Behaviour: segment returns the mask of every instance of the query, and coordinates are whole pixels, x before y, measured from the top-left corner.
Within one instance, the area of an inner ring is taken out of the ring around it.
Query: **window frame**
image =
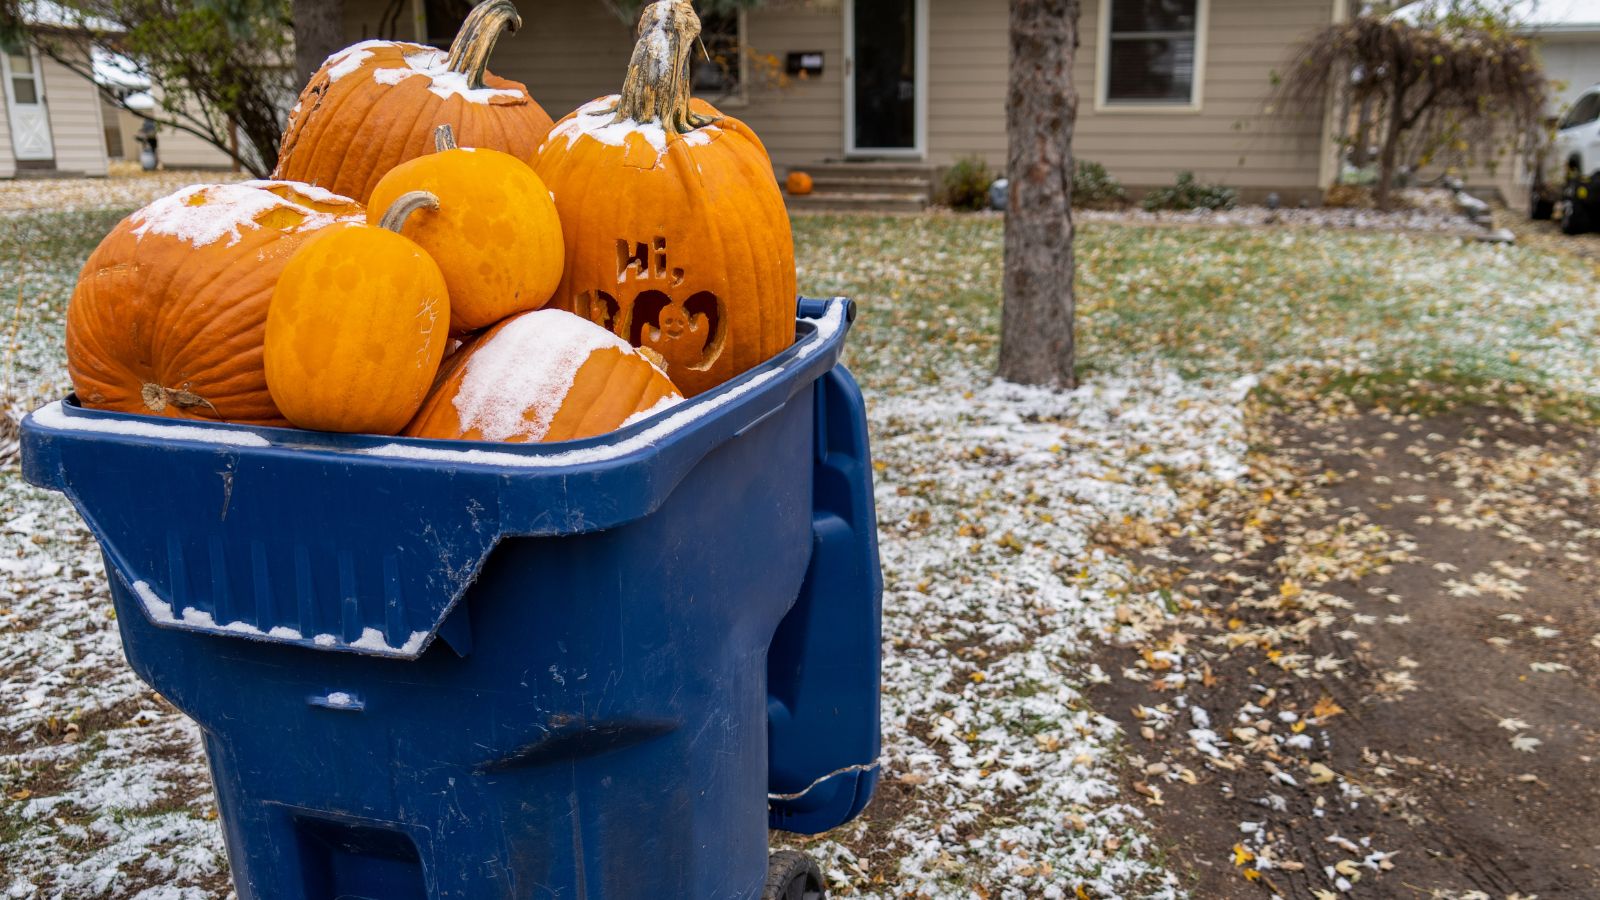
[[[1197,114],[1203,110],[1209,33],[1211,0],[1196,0],[1194,71],[1190,99],[1186,101],[1152,100],[1113,100],[1108,97],[1110,76],[1112,7],[1116,0],[1099,0],[1097,28],[1095,92],[1094,109],[1097,113],[1126,114]],[[1149,32],[1155,37],[1186,35],[1187,32]]]
[[[748,106],[750,94],[750,74],[748,10],[740,9],[735,12],[737,27],[738,63],[738,86],[734,92],[714,97],[703,93],[698,88],[692,88],[694,95],[720,107],[738,108]],[[700,57],[700,45],[698,40],[692,52],[691,62]]]

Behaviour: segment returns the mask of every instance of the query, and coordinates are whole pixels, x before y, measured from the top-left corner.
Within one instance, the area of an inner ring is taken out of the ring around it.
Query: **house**
[[[61,174],[105,176],[109,169],[106,128],[97,86],[71,69],[29,46],[0,49],[0,79],[4,84],[0,96],[5,108],[0,123],[0,178]],[[90,66],[87,42],[79,39],[71,27],[48,16],[30,19],[29,27],[49,33],[63,49],[66,58],[87,70]]]
[[[865,180],[873,173],[917,172],[977,155],[998,171],[1005,166],[1009,38],[1007,0],[773,0],[747,13],[704,16],[707,46],[730,65],[699,64],[695,91],[761,134],[779,171],[836,161],[869,164],[849,169]],[[1074,142],[1078,157],[1102,163],[1132,191],[1172,183],[1181,169],[1236,187],[1248,201],[1276,192],[1288,203],[1316,202],[1334,174],[1330,109],[1273,110],[1274,79],[1306,36],[1346,15],[1349,0],[1083,0],[1082,43],[1074,73],[1081,102]],[[495,73],[524,83],[556,119],[594,97],[618,91],[632,48],[632,31],[602,1],[542,0],[523,4],[524,29],[502,39],[490,64]],[[352,41],[382,36],[445,45],[468,5],[462,0],[345,0],[346,36]]]

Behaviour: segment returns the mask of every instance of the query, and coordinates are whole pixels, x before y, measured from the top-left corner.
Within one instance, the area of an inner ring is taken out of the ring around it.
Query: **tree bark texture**
[[[345,46],[343,31],[344,0],[293,0],[292,11],[294,33],[297,88],[306,84],[329,56]]]
[[[1005,242],[1004,301],[999,376],[1015,383],[1074,388],[1074,229],[1071,210],[1073,157],[1071,149],[1078,99],[1071,72],[1079,38],[1080,0],[1010,0],[1010,68],[1007,121],[1009,148],[1007,173],[1010,183]]]

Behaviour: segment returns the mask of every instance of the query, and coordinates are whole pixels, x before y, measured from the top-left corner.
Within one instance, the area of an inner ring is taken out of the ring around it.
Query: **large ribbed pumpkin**
[[[412,437],[517,442],[554,442],[598,436],[681,401],[682,396],[662,371],[643,354],[601,327],[565,311],[548,309],[520,314],[487,331],[450,356],[423,407],[404,433]]]
[[[69,305],[66,338],[69,374],[84,406],[125,412],[264,425],[287,425],[270,397],[262,366],[264,327],[274,287],[290,256],[315,232],[337,222],[365,219],[358,203],[309,186],[274,182],[251,182],[242,184],[192,186],[151,204],[121,221],[89,257]]]
[[[644,9],[638,41],[622,93],[587,104],[557,125],[539,155],[536,169],[554,194],[565,237],[566,269],[551,305],[577,312],[639,346],[654,349],[666,358],[674,382],[689,396],[701,393],[763,362],[793,343],[796,280],[793,241],[785,205],[764,146],[746,125],[689,96],[689,62],[701,25],[688,0],[661,0]]]
[[[448,54],[424,45],[386,41],[368,41],[349,47],[329,58],[302,91],[282,140],[275,177],[308,182],[366,202],[381,177],[402,162],[434,152],[434,127],[449,123],[461,145],[498,150],[529,162],[550,130],[553,121],[520,84],[487,73],[487,61],[502,30],[520,27],[521,20],[511,0],[485,0],[468,15]]]

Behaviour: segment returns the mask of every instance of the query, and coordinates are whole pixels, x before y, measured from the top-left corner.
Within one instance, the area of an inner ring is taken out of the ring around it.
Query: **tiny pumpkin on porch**
[[[442,123],[452,124],[457,139],[465,145],[499,150],[530,161],[552,127],[552,120],[521,84],[487,73],[487,62],[502,31],[519,29],[522,20],[511,0],[484,0],[469,13],[448,53],[420,44],[371,40],[350,47],[330,57],[302,91],[281,142],[275,177],[310,182],[366,202],[380,179],[396,165],[434,151],[434,127]]]
[[[401,225],[417,209],[438,209],[439,199],[422,191],[399,197],[385,213],[379,226],[350,222],[326,230],[297,251],[280,277],[272,301],[266,327],[265,375],[274,400],[290,422],[304,429],[351,433],[396,434],[407,424],[425,399],[448,342],[449,300],[445,280],[437,264],[416,244],[400,235]]]
[[[551,305],[579,313],[638,346],[657,350],[668,362],[673,381],[689,396],[704,392],[757,365],[791,345],[794,337],[795,263],[790,221],[764,146],[747,126],[690,97],[689,63],[701,26],[689,0],[660,0],[644,8],[632,62],[621,94],[589,103],[559,123],[540,152],[536,168],[554,193],[564,232],[567,260],[562,282]]]
[[[549,442],[573,440],[605,434],[682,401],[682,394],[649,357],[601,327],[566,311],[546,309],[514,316],[475,338],[450,357],[421,410],[404,432],[410,437],[517,442]]]
[[[278,182],[249,182],[241,184],[191,186],[142,208],[121,221],[89,256],[69,304],[66,334],[68,370],[79,399],[85,406],[122,412],[257,425],[287,425],[269,393],[262,362],[265,325],[274,288],[290,257],[312,236],[331,225],[362,220],[363,208],[356,202],[307,185]]]
[[[410,218],[400,232],[420,246],[438,263],[450,291],[450,328],[457,332],[477,331],[516,313],[539,308],[550,299],[560,280],[565,258],[561,226],[548,189],[527,163],[493,149],[457,148],[450,125],[440,125],[436,132],[436,152],[401,164],[383,177],[372,193],[372,210],[385,210],[403,194],[425,190],[441,199],[438,213]]]
[[[786,179],[785,186],[787,193],[797,196],[811,195],[814,189],[814,179],[810,174],[799,170],[794,170],[789,173]]]

